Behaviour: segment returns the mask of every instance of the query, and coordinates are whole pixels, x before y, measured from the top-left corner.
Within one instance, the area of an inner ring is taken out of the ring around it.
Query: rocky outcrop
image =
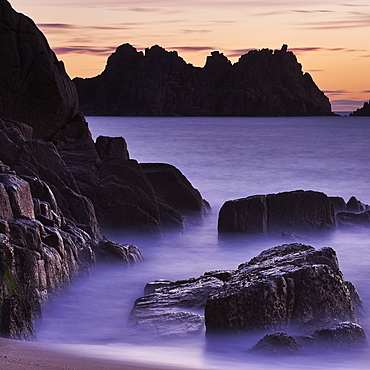
[[[352,297],[340,270],[335,252],[330,248],[324,248],[317,250],[310,246],[299,244],[287,244],[266,250],[248,262],[240,265],[234,275],[225,284],[221,290],[209,297],[205,310],[207,333],[215,333],[225,331],[250,333],[260,331],[284,330],[288,328],[297,330],[303,333],[310,332],[321,326],[323,322],[348,322],[357,323],[356,311]]]
[[[219,211],[218,228],[219,232],[240,232],[259,235],[296,232],[310,232],[328,230],[335,228],[334,208],[331,201],[324,193],[309,191],[297,190],[299,191],[285,192],[276,194],[260,195],[251,196],[246,198],[225,202]]]
[[[128,44],[120,45],[108,59],[105,70],[98,76],[86,79],[74,78],[80,100],[80,109],[87,115],[138,116],[288,116],[331,115],[331,107],[328,98],[318,88],[308,73],[304,73],[292,52],[288,52],[285,44],[281,50],[272,51],[268,49],[254,50],[240,57],[239,61],[233,65],[222,53],[215,51],[208,57],[204,68],[195,67],[187,63],[174,51],[169,52],[157,45],[145,50],[145,54]]]
[[[252,334],[279,331],[295,332],[294,339],[286,334],[276,334],[264,339],[252,352],[267,352],[271,354],[294,354],[301,353],[301,348],[314,346],[331,348],[345,345],[357,347],[366,345],[367,341],[365,333],[358,323],[358,318],[363,316],[363,305],[360,297],[353,284],[346,282],[339,268],[337,257],[333,249],[329,248],[316,249],[310,246],[294,243],[275,247],[264,251],[248,262],[240,265],[237,270],[217,271],[208,272],[197,278],[174,282],[166,280],[158,280],[147,284],[144,297],[139,298],[134,305],[129,322],[138,331],[161,336],[180,336],[204,333],[204,319],[208,338],[215,334],[235,333]]]
[[[62,158],[71,172],[81,193],[93,202],[100,225],[112,228],[143,227],[149,229],[158,229],[164,227],[182,227],[185,215],[192,211],[192,215],[203,215],[207,204],[198,192],[178,169],[170,165],[164,164],[141,164],[130,158],[124,138],[111,138],[100,136],[95,143],[90,139],[79,140],[70,140],[58,143],[58,150]]]
[[[32,339],[34,335],[33,326],[33,320],[41,314],[41,308],[50,295],[67,284],[80,272],[89,271],[91,266],[95,263],[95,257],[110,256],[106,260],[115,260],[127,263],[133,263],[141,260],[141,254],[137,247],[131,246],[124,246],[113,242],[106,238],[99,240],[99,232],[93,227],[96,222],[94,208],[86,208],[82,206],[89,201],[78,193],[72,198],[72,202],[80,198],[85,200],[75,205],[76,209],[70,214],[71,218],[66,217],[59,206],[55,196],[48,185],[35,175],[19,177],[12,168],[1,163],[0,186],[0,311],[0,335],[20,339]],[[94,219],[94,223],[79,225],[90,231],[90,235],[73,222],[85,213],[89,216],[90,220]]]
[[[353,196],[346,202],[343,198],[335,196],[329,197],[320,192],[299,190],[295,191],[264,195],[256,195],[245,198],[228,201],[224,203],[219,212],[218,225],[219,232],[237,232],[258,235],[274,235],[281,234],[295,239],[306,234],[339,228],[350,227],[370,227],[370,206],[363,203]]]
[[[144,331],[152,335],[171,337],[177,337],[192,334],[197,334],[204,333],[204,317],[203,312],[206,301],[209,294],[216,291],[222,287],[223,281],[216,276],[206,275],[201,277],[177,282],[161,281],[153,282],[150,286],[155,289],[149,294],[136,300],[129,319],[130,325],[140,332]],[[148,293],[148,286],[146,289]]]
[[[33,138],[49,139],[56,135],[60,137],[89,137],[90,134],[85,121],[78,113],[78,98],[75,86],[66,73],[63,62],[58,60],[49,46],[45,37],[31,19],[22,14],[18,13],[13,9],[8,1],[0,1],[0,25],[1,29],[0,36],[1,59],[0,78],[0,118],[24,122],[33,128]]]
[[[350,114],[350,116],[370,116],[370,99],[369,102],[364,102],[364,104],[362,108],[359,108],[355,111]]]

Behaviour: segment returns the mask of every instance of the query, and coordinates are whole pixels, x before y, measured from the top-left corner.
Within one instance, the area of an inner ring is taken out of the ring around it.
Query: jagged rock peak
[[[329,99],[318,88],[309,74],[304,73],[294,54],[288,50],[288,45],[283,45],[281,49],[274,51],[270,49],[254,50],[240,57],[239,61],[233,65],[220,51],[213,51],[202,68],[186,63],[175,51],[168,51],[158,45],[146,49],[144,54],[125,43],[109,58],[106,70],[99,76],[88,79],[74,79],[80,98],[80,108],[86,115],[147,116],[287,116],[332,115]]]
[[[359,108],[355,111],[350,114],[352,116],[370,116],[370,99],[369,102],[364,102],[364,104],[362,108]]]

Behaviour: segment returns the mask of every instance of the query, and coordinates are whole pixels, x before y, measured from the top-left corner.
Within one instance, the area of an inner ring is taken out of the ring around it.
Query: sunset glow
[[[128,42],[141,51],[157,43],[168,50],[176,50],[183,59],[197,66],[203,66],[206,58],[214,49],[222,52],[233,62],[250,49],[280,49],[282,44],[289,44],[289,50],[294,52],[304,71],[310,73],[318,86],[330,99],[333,111],[353,111],[370,99],[370,46],[368,37],[370,26],[370,4],[368,0],[341,1],[263,0],[239,0],[233,1],[211,0],[190,0],[184,1],[162,0],[144,0],[139,2],[132,0],[110,0],[106,1],[88,0],[56,0],[52,2],[44,0],[14,0],[10,3],[17,11],[25,14],[33,19],[46,36],[52,49],[65,64],[70,77],[90,77],[102,73],[108,56],[120,45]]]

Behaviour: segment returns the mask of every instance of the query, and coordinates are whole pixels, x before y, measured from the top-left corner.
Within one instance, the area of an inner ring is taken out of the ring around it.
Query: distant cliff
[[[87,115],[150,116],[286,116],[331,115],[331,106],[328,98],[318,88],[308,73],[304,73],[294,54],[288,51],[285,44],[281,50],[273,51],[269,49],[255,50],[241,56],[237,63],[233,64],[221,53],[214,51],[207,58],[205,66],[201,68],[188,64],[174,51],[169,52],[157,45],[140,52],[128,43],[120,46],[108,59],[105,70],[96,77],[84,79],[78,78],[74,79],[80,100],[80,110]]]
[[[370,99],[369,102],[364,102],[364,103],[363,107],[358,109],[349,115],[354,116],[370,116]]]

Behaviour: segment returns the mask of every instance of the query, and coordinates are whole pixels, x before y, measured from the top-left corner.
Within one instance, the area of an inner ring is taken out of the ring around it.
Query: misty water
[[[353,195],[363,202],[369,204],[370,118],[354,117],[254,118],[232,118],[88,117],[93,136],[122,136],[127,140],[130,156],[140,162],[156,162],[169,163],[178,167],[211,205],[212,213],[196,222],[189,222],[185,230],[151,234],[105,231],[113,240],[138,245],[144,256],[144,263],[129,267],[115,265],[97,266],[90,278],[80,278],[63,291],[46,306],[42,320],[36,323],[36,332],[39,341],[62,343],[74,343],[73,351],[116,359],[141,360],[165,365],[215,369],[244,368],[301,368],[364,369],[370,366],[370,350],[308,353],[304,356],[277,359],[252,357],[245,352],[265,335],[220,338],[216,341],[207,341],[204,335],[169,340],[137,335],[127,327],[127,320],[136,298],[142,296],[145,284],[156,279],[176,280],[199,276],[207,271],[218,269],[235,269],[240,263],[248,261],[264,249],[292,241],[284,238],[260,237],[252,238],[240,235],[217,235],[217,213],[225,201],[253,195],[301,189],[321,191],[331,196],[342,196],[346,201]],[[357,287],[368,311],[370,307],[370,292],[368,285],[370,278],[370,229],[353,228],[339,230],[323,235],[311,236],[304,242],[318,248],[329,245],[336,250],[343,276]],[[360,322],[370,336],[370,320],[366,318]]]

